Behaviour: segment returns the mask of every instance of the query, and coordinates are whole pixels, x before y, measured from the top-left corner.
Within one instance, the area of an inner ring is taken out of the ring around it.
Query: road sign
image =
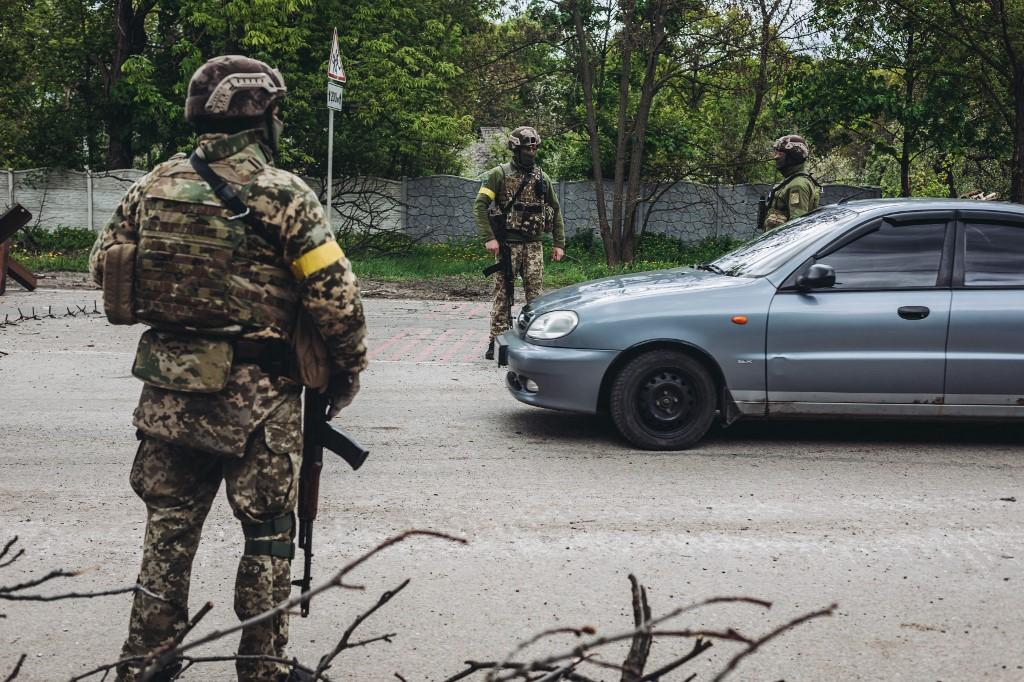
[[[341,111],[342,109],[343,94],[344,88],[339,84],[329,81],[327,87],[327,105],[329,109],[336,111]]]
[[[337,33],[336,28],[333,30],[332,44],[327,71],[328,78],[332,79],[341,83],[345,83],[347,79],[341,60]]]

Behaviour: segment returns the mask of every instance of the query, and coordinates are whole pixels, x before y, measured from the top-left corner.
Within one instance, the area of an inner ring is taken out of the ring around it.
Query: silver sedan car
[[[1024,420],[1024,205],[929,199],[858,201],[823,207],[702,266],[616,276],[564,288],[539,297],[523,309],[514,328],[498,338],[498,363],[508,367],[505,384],[516,399],[534,406],[585,413],[609,412],[621,435],[640,448],[669,450],[689,448],[705,435],[716,418],[726,426],[741,417],[841,417]]]

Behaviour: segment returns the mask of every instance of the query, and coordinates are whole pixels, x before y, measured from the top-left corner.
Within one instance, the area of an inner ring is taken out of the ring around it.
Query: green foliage
[[[38,227],[27,227],[17,231],[11,239],[11,243],[14,248],[24,252],[52,252],[73,253],[79,251],[89,251],[96,239],[96,232],[89,228],[61,226],[54,230],[49,230]]]
[[[55,230],[49,230],[37,227],[26,227],[16,232],[10,241],[12,256],[31,271],[78,271],[83,272],[88,270],[88,254],[96,238],[96,233],[89,228],[61,226]]]

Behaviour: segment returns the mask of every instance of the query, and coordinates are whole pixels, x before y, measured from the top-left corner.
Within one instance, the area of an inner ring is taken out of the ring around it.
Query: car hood
[[[623,301],[631,298],[681,293],[687,291],[700,291],[745,285],[751,282],[750,278],[734,277],[688,268],[677,268],[666,270],[650,271],[609,277],[590,281],[556,290],[535,299],[527,308],[531,313],[537,314],[553,310],[575,310],[586,306]]]

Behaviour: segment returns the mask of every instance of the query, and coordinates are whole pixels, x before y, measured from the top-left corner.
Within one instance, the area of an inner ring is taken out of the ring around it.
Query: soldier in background
[[[504,213],[507,232],[505,238],[510,246],[513,274],[522,277],[526,301],[531,301],[541,293],[543,286],[543,234],[551,231],[553,240],[552,259],[559,262],[564,255],[565,239],[563,219],[551,179],[534,163],[540,138],[533,127],[521,126],[512,131],[506,146],[513,152],[513,161],[494,167],[485,174],[474,204],[474,214],[479,233],[488,252],[498,257],[500,243],[490,224],[489,210]],[[493,359],[495,337],[512,326],[508,313],[511,303],[507,298],[504,274],[499,270],[495,275],[493,304],[490,319],[490,333],[485,359]]]
[[[767,200],[767,213],[762,227],[766,232],[818,208],[821,188],[817,181],[805,169],[805,163],[809,155],[809,147],[804,139],[797,135],[789,135],[779,138],[773,145],[774,157],[776,168],[785,176],[783,180],[774,186]]]
[[[272,166],[282,125],[275,112],[287,89],[280,72],[257,60],[239,56],[213,58],[197,70],[188,87],[185,117],[200,133],[196,155],[234,190],[251,215],[230,210],[184,154],[177,154],[132,185],[91,251],[90,266],[94,279],[105,286],[105,307],[112,308],[107,292],[116,288],[115,277],[129,277],[131,314],[150,327],[140,341],[132,373],[145,382],[133,422],[140,440],[129,481],[146,506],[148,514],[139,584],[161,600],[140,591],[135,596],[117,680],[137,680],[140,659],[174,639],[187,625],[190,572],[204,521],[222,481],[246,540],[236,575],[234,609],[244,621],[288,599],[301,449],[301,385],[289,377],[289,344],[301,308],[325,340],[331,365],[329,418],[351,402],[359,389],[359,373],[366,367],[365,324],[357,280],[329,228],[317,196],[297,176]],[[238,655],[284,658],[288,634],[287,614],[242,630]],[[277,662],[237,659],[239,680],[266,682],[309,679],[308,675]],[[169,680],[180,666],[177,662],[153,679]]]

